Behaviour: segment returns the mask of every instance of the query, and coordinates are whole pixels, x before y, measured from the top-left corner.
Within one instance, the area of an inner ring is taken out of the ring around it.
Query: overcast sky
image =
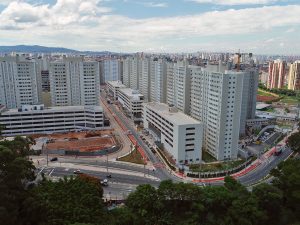
[[[11,45],[26,44],[73,48],[79,50],[106,50],[120,52],[135,52],[139,51],[152,52],[185,52],[208,51],[236,51],[240,49],[244,52],[251,52],[259,54],[295,54],[300,55],[300,0],[152,0],[148,1],[144,0],[21,0],[17,1],[9,0],[0,0],[0,45]]]

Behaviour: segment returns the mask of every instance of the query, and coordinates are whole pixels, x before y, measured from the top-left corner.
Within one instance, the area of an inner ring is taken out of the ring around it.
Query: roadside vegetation
[[[142,155],[139,152],[139,151],[135,149],[136,150],[134,150],[129,154],[125,156],[118,158],[117,161],[121,161],[133,163],[138,164],[142,164],[143,166],[144,162]]]
[[[300,175],[300,158],[295,158],[284,161],[277,168],[270,171],[274,179],[273,184],[262,184],[255,186],[251,192],[233,178],[225,177],[225,186],[210,186],[200,187],[190,183],[174,183],[168,180],[161,182],[158,188],[147,184],[138,186],[136,190],[130,194],[122,206],[109,210],[103,200],[103,190],[98,181],[81,176],[76,176],[70,179],[65,178],[55,182],[44,179],[34,185],[35,176],[33,163],[28,159],[28,147],[31,141],[18,136],[14,141],[0,141],[0,218],[1,224],[10,225],[147,225],[171,225],[175,224],[186,225],[271,225],[300,224],[300,197],[299,193],[300,187],[299,179]],[[288,144],[294,151],[299,152],[300,147],[298,137],[290,137]]]
[[[226,162],[220,162],[201,164],[194,164],[190,165],[190,170],[193,172],[214,172],[218,171],[227,170],[234,168],[244,163],[246,160],[241,159],[241,160],[230,161]]]

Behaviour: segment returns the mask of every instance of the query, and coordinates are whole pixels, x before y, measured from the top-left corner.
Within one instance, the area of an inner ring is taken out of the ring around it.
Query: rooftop
[[[261,103],[257,103],[256,105],[256,109],[259,110],[261,110],[267,108],[271,106],[270,104]]]
[[[179,111],[173,108],[174,107],[170,107],[166,104],[162,103],[149,102],[151,103],[145,103],[144,105],[147,107],[152,109],[157,113],[166,119],[170,122],[174,124],[180,125],[197,124],[201,124],[201,122]]]
[[[119,80],[115,81],[107,81],[107,83],[114,87],[125,88],[127,87]]]
[[[141,99],[139,98],[144,96],[138,92],[140,91],[129,88],[123,88],[119,90],[121,92],[131,98],[138,100]]]

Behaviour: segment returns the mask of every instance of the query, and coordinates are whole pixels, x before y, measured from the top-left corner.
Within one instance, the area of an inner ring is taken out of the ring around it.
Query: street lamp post
[[[107,174],[108,176],[108,150],[106,150],[106,164]]]

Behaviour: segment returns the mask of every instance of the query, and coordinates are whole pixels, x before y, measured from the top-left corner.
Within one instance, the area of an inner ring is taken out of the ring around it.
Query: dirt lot
[[[108,148],[117,144],[114,137],[112,134],[112,130],[108,130],[104,131],[81,132],[75,132],[55,134],[47,135],[50,140],[45,149],[54,150],[61,150],[59,149],[68,150],[72,150],[76,151],[78,150],[82,152],[89,152],[96,151]],[[38,135],[39,138],[46,135]]]

